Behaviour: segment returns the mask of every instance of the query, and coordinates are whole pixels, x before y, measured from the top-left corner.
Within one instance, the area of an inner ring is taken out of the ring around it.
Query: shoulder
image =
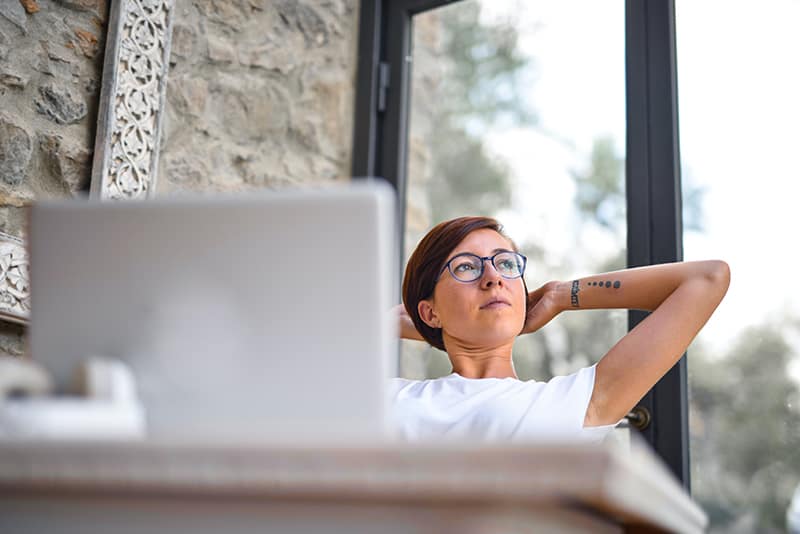
[[[569,375],[555,377],[548,382],[548,397],[555,402],[560,402],[559,411],[574,420],[575,423],[581,427],[611,427],[615,425],[600,425],[596,423],[597,418],[592,403],[592,399],[594,394],[596,373],[596,364],[578,370]]]
[[[387,387],[388,394],[395,395],[404,392],[421,391],[431,387],[434,387],[445,378],[423,379],[411,379],[396,377],[388,380]]]
[[[547,388],[554,394],[565,396],[570,395],[591,395],[594,386],[596,365],[593,365],[583,368],[569,375],[558,376],[554,377],[547,382]]]
[[[569,387],[572,392],[572,398],[577,403],[575,406],[581,416],[583,428],[589,428],[604,429],[613,428],[616,424],[611,424],[601,423],[597,413],[595,400],[597,396],[595,391],[596,381],[596,370],[597,364],[584,368],[573,374],[563,378],[568,379]]]

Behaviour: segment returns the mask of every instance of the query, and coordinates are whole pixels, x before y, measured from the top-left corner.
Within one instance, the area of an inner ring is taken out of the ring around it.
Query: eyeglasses
[[[483,257],[470,253],[462,253],[455,256],[446,263],[439,276],[446,270],[459,282],[471,282],[480,279],[484,273],[485,261],[489,259],[497,272],[504,278],[509,279],[519,278],[524,274],[527,258],[521,254],[511,251],[501,251],[490,257]]]

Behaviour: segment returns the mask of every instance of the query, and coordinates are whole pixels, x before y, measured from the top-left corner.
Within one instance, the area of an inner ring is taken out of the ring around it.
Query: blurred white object
[[[134,377],[127,365],[120,361],[101,357],[90,357],[85,365],[81,367],[78,377],[79,389],[79,394],[94,399],[108,401],[121,404],[136,402],[136,390]]]
[[[796,487],[794,494],[787,511],[787,529],[790,534],[800,534],[800,484]]]
[[[26,392],[29,396],[5,398],[0,399],[0,439],[53,439],[66,440],[125,439],[142,438],[145,434],[144,413],[135,393],[135,382],[129,369],[122,362],[92,357],[80,368],[81,396],[41,396],[42,388],[35,388],[30,385],[49,380],[42,370],[30,364],[31,369],[15,374],[21,379],[15,386],[10,380],[4,377],[3,392]],[[37,377],[32,382],[31,376]]]

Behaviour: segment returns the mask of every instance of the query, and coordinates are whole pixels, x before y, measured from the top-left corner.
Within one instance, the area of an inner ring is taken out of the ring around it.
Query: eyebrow
[[[464,251],[459,253],[453,255],[453,256],[448,258],[445,262],[446,263],[450,261],[454,258],[464,254],[471,254],[480,257],[480,255],[476,253],[468,251]],[[516,252],[512,250],[504,248],[497,248],[491,251],[491,255],[493,255],[502,252]]]

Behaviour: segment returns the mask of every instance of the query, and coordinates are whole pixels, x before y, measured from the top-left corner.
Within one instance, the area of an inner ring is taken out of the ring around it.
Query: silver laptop
[[[30,354],[52,372],[59,387],[66,390],[78,365],[92,355],[122,360],[132,369],[146,413],[148,434],[153,438],[285,442],[332,440],[360,441],[384,435],[384,381],[397,368],[394,330],[389,311],[396,298],[396,256],[393,194],[388,186],[375,182],[312,190],[251,193],[244,196],[157,199],[142,203],[102,203],[86,201],[43,202],[32,207],[29,236],[32,298]]]

